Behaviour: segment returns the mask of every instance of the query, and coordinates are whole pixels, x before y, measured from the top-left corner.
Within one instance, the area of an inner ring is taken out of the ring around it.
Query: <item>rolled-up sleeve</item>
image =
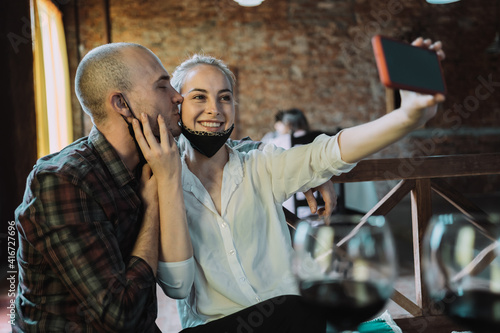
[[[157,277],[158,283],[167,296],[176,299],[181,299],[187,297],[189,292],[191,289],[194,279],[194,274],[195,270],[194,263],[194,258],[190,257],[189,259],[179,262],[165,262],[159,261],[158,266]]]

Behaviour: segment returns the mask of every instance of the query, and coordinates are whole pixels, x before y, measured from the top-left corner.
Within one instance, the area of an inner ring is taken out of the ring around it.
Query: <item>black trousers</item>
[[[203,325],[185,329],[180,332],[184,333],[325,333],[326,329],[326,321],[322,311],[307,303],[300,296],[294,295],[285,295],[272,298],[240,311],[222,318]]]

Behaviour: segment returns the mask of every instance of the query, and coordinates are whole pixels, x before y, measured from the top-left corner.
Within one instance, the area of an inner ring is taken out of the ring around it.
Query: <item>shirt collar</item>
[[[242,182],[243,174],[243,158],[242,154],[239,154],[237,150],[231,147],[227,144],[220,149],[228,148],[229,154],[229,159],[224,167],[224,171],[236,185],[240,184]],[[179,148],[182,152],[181,153],[181,161],[184,169],[186,170],[182,172],[182,182],[184,190],[192,191],[192,189],[195,184],[193,177],[195,177],[193,173],[189,169],[186,162],[186,145],[190,145],[190,142],[182,134],[178,141]]]
[[[136,178],[128,169],[123,162],[119,156],[116,151],[107,140],[103,134],[97,129],[94,125],[88,137],[89,142],[95,149],[101,158],[117,185],[121,187],[125,185]]]
[[[232,167],[224,169],[230,172],[233,180],[237,185],[241,183],[242,182],[243,174],[243,157],[240,153],[239,155],[237,150],[226,145],[228,149],[229,153],[229,160],[226,166],[229,164]]]

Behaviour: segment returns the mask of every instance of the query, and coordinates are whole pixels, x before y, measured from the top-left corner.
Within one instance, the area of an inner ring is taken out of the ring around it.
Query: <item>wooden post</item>
[[[411,193],[412,222],[413,240],[414,267],[415,273],[415,278],[416,298],[417,304],[422,310],[424,315],[430,311],[431,302],[424,283],[423,282],[424,277],[422,267],[422,240],[432,214],[432,208],[430,179],[420,179],[415,181],[415,187]]]

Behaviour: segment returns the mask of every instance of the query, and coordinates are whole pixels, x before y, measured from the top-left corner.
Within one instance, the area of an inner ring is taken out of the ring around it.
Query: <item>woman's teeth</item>
[[[203,122],[199,123],[203,126],[208,127],[213,127],[213,128],[221,126],[221,123],[207,122]]]

